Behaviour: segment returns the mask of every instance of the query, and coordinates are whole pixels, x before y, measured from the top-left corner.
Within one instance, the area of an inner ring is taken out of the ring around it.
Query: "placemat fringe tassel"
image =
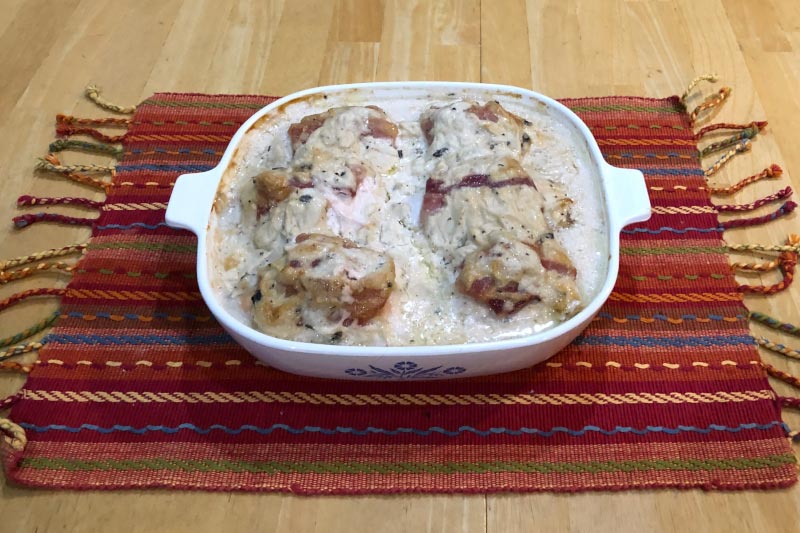
[[[767,295],[774,294],[784,290],[792,284],[795,270],[798,258],[797,246],[800,245],[800,236],[792,233],[787,240],[787,245],[794,248],[781,251],[780,255],[776,260],[766,263],[734,263],[730,265],[732,270],[742,270],[754,272],[766,272],[779,267],[782,275],[781,281],[772,285],[754,285],[742,284],[738,286],[738,291],[749,293]]]
[[[719,212],[734,212],[751,211],[773,202],[791,197],[793,193],[792,187],[788,186],[776,193],[769,195],[750,203],[744,204],[731,204],[713,205],[714,209]]]
[[[767,363],[762,361],[761,366],[767,373],[770,376],[795,388],[800,389],[800,379]],[[800,408],[800,398],[775,395],[779,406],[783,408]],[[791,429],[785,426],[786,430],[786,436],[794,443],[800,443],[800,431]],[[765,346],[764,347],[771,350],[772,349]],[[759,345],[763,346],[760,341]]]
[[[783,322],[771,316],[760,312],[753,311],[749,313],[749,318],[754,321],[762,324],[768,327],[793,335],[800,337],[800,328],[789,323]]]
[[[136,111],[136,106],[121,106],[110,102],[102,98],[100,89],[96,85],[90,84],[85,88],[85,94],[90,100],[103,109],[117,113],[124,114],[132,114]]]
[[[726,245],[727,252],[779,252],[779,258],[764,262],[735,262],[730,265],[731,270],[762,273],[779,269],[783,278],[777,283],[770,285],[755,285],[739,284],[738,292],[770,295],[784,290],[792,284],[800,249],[800,236],[791,233],[785,245],[778,246],[750,245]],[[732,136],[711,143],[698,151],[699,158],[726,150],[713,164],[703,171],[707,178],[717,173],[736,156],[751,150],[753,140],[767,125],[767,121],[753,121],[747,124],[720,123],[708,125],[695,132],[694,137],[697,141],[713,133],[736,131]],[[780,177],[783,171],[777,164],[773,165],[728,187],[707,187],[709,195],[730,196],[758,181]],[[773,202],[790,198],[794,192],[789,185],[782,189],[750,203],[714,205],[714,209],[719,213],[727,213],[751,211]],[[767,223],[791,213],[798,205],[790,200],[785,202],[774,212],[764,216],[727,220],[718,224],[724,230]],[[800,337],[800,328],[760,312],[748,312],[748,319],[774,329]],[[690,114],[690,121],[693,126],[702,113],[718,107],[730,97],[731,89],[724,87],[696,107]],[[800,351],[761,336],[754,338],[754,342],[763,349],[800,362]],[[794,387],[800,388],[800,379],[761,360],[760,365],[768,375]],[[800,398],[775,395],[778,405],[783,408],[800,408]],[[685,108],[690,91],[701,81],[717,81],[715,76],[701,76],[692,81],[680,99]],[[800,431],[793,430],[784,424],[786,435],[792,443],[800,443]]]
[[[39,350],[46,343],[42,341],[33,341],[28,343],[20,345],[15,347],[10,350],[0,351],[0,361],[4,361],[13,357],[24,354]]]
[[[697,131],[694,136],[695,140],[699,140],[712,133],[723,133],[734,130],[746,130],[754,128],[758,129],[759,131],[764,129],[769,124],[765,121],[754,121],[747,124],[717,123],[706,126]]]
[[[63,165],[52,160],[57,158],[53,157],[49,157],[39,158],[36,164],[36,168],[42,170],[46,170],[59,173],[71,173],[82,172],[110,174],[114,171],[114,167],[94,164],[87,164]]]
[[[782,407],[800,409],[800,398],[789,397],[783,396],[777,396],[780,402]]]
[[[741,218],[728,220],[719,223],[719,227],[725,230],[742,227],[747,227],[759,225],[772,221],[785,216],[796,210],[797,205],[794,201],[787,201],[775,211],[766,215],[749,218]]]
[[[52,325],[60,315],[60,311],[55,311],[45,318],[28,328],[17,334],[0,339],[0,349],[22,341],[42,331]]]
[[[715,83],[720,80],[717,74],[704,74],[696,77],[690,81],[687,87],[680,97],[680,101],[688,111],[687,101],[690,95],[694,88],[702,82],[706,81],[708,82]]]
[[[73,166],[65,166],[60,164],[60,160],[53,154],[49,154],[38,161],[35,167],[36,169],[55,173],[64,176],[72,181],[103,190],[107,193],[113,185],[111,182],[77,173]],[[108,167],[95,167],[96,172],[101,170],[114,176],[114,171]]]
[[[764,337],[758,337],[756,340],[757,344],[762,347],[773,352],[778,353],[792,359],[799,360],[800,362],[800,351],[788,347],[782,344],[776,343]]]
[[[84,252],[87,247],[87,243],[80,243],[67,246],[60,248],[56,248],[34,253],[26,256],[22,256],[8,260],[0,261],[0,271],[4,271],[10,268],[19,266],[39,261],[56,257],[61,257]]]
[[[17,207],[24,207],[44,205],[71,205],[100,210],[106,202],[100,201],[96,201],[80,197],[36,197],[28,195],[21,195],[17,201]]]
[[[62,296],[66,293],[66,289],[62,288],[36,288],[22,291],[0,301],[0,311],[5,310],[21,302],[30,298],[48,296]]]
[[[67,150],[71,150],[104,155],[108,155],[118,159],[124,155],[124,151],[122,147],[117,145],[106,143],[93,143],[85,141],[66,139],[58,139],[50,144],[48,148],[51,153]]]
[[[40,222],[49,222],[68,225],[73,225],[92,226],[97,220],[97,218],[93,218],[77,217],[45,212],[20,215],[12,218],[12,222],[17,229],[22,229]]]
[[[0,418],[0,431],[3,435],[3,442],[15,452],[21,452],[25,447],[27,443],[27,438],[24,429],[7,418]]]
[[[26,267],[14,270],[0,270],[0,286],[14,281],[28,278],[40,274],[49,273],[62,273],[71,275],[75,268],[75,264],[60,261],[54,262],[41,262],[31,267]]]
[[[753,122],[748,126],[744,128],[738,133],[726,139],[710,144],[699,151],[699,155],[701,158],[724,149],[732,146],[742,141],[755,138],[758,134],[768,123],[764,121],[759,122]]]
[[[0,371],[5,372],[15,372],[19,373],[26,374],[30,373],[33,367],[33,364],[26,364],[20,363],[16,361],[0,361]]]
[[[731,186],[725,187],[710,187],[707,189],[710,194],[721,196],[729,196],[734,194],[749,185],[764,179],[772,179],[780,177],[783,172],[782,168],[776,164],[771,165],[760,172],[743,179]]]
[[[71,115],[61,114],[56,114],[56,124],[75,125],[91,126],[114,127],[120,127],[127,128],[131,123],[131,119],[115,117],[89,118],[75,117]]]
[[[721,106],[729,97],[732,91],[730,87],[723,87],[716,93],[710,96],[690,113],[690,120],[692,124],[696,123],[701,114],[701,113],[710,111],[715,109],[718,111]]]
[[[718,172],[722,167],[736,156],[736,155],[750,151],[752,146],[750,139],[744,139],[720,157],[716,162],[706,169],[704,171],[704,175],[707,177],[711,176]]]

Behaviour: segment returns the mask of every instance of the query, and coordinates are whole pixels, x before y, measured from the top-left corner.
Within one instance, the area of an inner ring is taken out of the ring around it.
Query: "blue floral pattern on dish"
[[[387,369],[380,368],[373,365],[368,365],[368,368],[350,368],[343,371],[350,376],[357,377],[385,379],[415,379],[438,378],[452,376],[464,373],[466,369],[458,366],[442,368],[442,365],[430,368],[424,368],[411,361],[401,361],[396,363],[391,367]]]

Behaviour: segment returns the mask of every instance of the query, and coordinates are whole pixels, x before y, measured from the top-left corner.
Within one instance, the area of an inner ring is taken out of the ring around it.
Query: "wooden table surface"
[[[54,137],[54,115],[60,112],[83,116],[106,116],[80,96],[90,81],[103,88],[108,99],[134,104],[156,91],[283,94],[321,84],[382,80],[463,80],[519,85],[557,97],[619,94],[659,97],[680,93],[695,75],[713,72],[735,91],[715,120],[734,122],[769,119],[767,134],[758,137],[750,154],[737,158],[710,181],[726,185],[776,162],[786,170],[783,184],[800,185],[800,4],[797,0],[696,0],[692,1],[560,0],[300,0],[239,2],[216,0],[0,0],[0,243],[0,260],[86,239],[89,229],[41,224],[18,232],[9,225],[18,195],[62,196],[86,193],[86,189],[33,172],[33,164]],[[156,491],[104,493],[54,492],[3,486],[0,504],[0,532],[89,531],[309,531],[332,532],[371,531],[678,531],[797,531],[800,526],[800,487],[770,492],[707,493],[674,491],[578,494],[358,497],[298,497],[270,494],[221,494]],[[798,230],[795,215],[763,227],[726,232],[729,242],[782,243],[789,232]],[[770,298],[747,297],[748,306],[800,324],[796,287]],[[32,323],[55,304],[36,302],[0,314],[0,338]],[[734,201],[746,203],[775,190],[775,184],[761,183],[741,192]],[[64,283],[60,276],[0,288],[0,298],[23,288]],[[10,394],[24,383],[18,375],[0,375],[0,394]],[[800,374],[800,365],[765,352],[761,355],[774,365]],[[64,154],[70,163],[89,161],[88,155]],[[800,428],[800,416],[786,412],[786,422]],[[773,337],[792,346],[792,339],[772,333]],[[720,86],[702,85],[706,95]]]

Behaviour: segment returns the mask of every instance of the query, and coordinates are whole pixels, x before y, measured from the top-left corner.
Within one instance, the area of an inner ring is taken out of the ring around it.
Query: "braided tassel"
[[[797,244],[779,245],[742,244],[730,244],[725,247],[726,251],[741,252],[789,252],[798,253],[800,249]],[[790,242],[792,242],[796,239],[800,239],[797,235],[790,235]]]
[[[769,375],[784,382],[797,388],[800,388],[800,379],[797,378],[768,364],[768,363],[761,362],[761,366],[766,370]]]
[[[798,257],[797,251],[782,251],[779,257],[779,267],[783,275],[783,279],[778,283],[768,286],[762,286],[740,285],[737,289],[741,292],[757,293],[767,295],[774,294],[783,290],[790,286],[793,281],[794,272]],[[796,246],[800,241],[800,236],[792,234],[789,238],[789,245]]]
[[[723,87],[715,94],[711,96],[693,110],[690,115],[690,120],[693,125],[695,123],[700,113],[706,110],[709,110],[719,106],[731,95],[731,89],[728,87]]]
[[[704,175],[707,177],[711,176],[717,172],[736,155],[749,151],[752,144],[750,139],[745,139],[736,146],[724,154],[710,167],[704,170]]]
[[[763,263],[754,263],[736,262],[731,264],[730,267],[733,270],[739,270],[753,272],[768,272],[779,267],[781,263],[779,259],[776,259],[771,261]]]
[[[112,167],[92,164],[76,165],[63,165],[53,162],[56,156],[51,157],[39,158],[35,167],[35,168],[60,173],[90,172],[91,173],[110,173],[115,169]]]
[[[17,229],[22,229],[39,222],[51,222],[69,225],[77,225],[90,226],[98,219],[92,218],[86,218],[76,217],[52,213],[41,212],[41,213],[19,215],[11,219]]]
[[[61,257],[78,253],[82,253],[87,247],[87,243],[82,243],[54,249],[47,250],[29,255],[16,258],[4,261],[0,261],[0,272],[15,267],[22,265],[56,257]]]
[[[0,400],[0,410],[7,409],[11,407],[19,401],[24,395],[24,389],[12,395]]]
[[[0,361],[4,361],[12,357],[23,354],[28,353],[39,349],[45,344],[41,342],[35,341],[26,344],[17,346],[11,350],[5,351],[0,352]]]
[[[700,157],[704,157],[710,154],[732,146],[742,141],[756,137],[761,130],[759,124],[766,126],[767,122],[756,123],[758,122],[754,122],[748,127],[743,129],[738,133],[728,138],[721,141],[715,142],[703,148],[699,153]]]
[[[783,408],[784,407],[791,408],[800,409],[800,398],[782,397],[782,396],[778,398]]]
[[[69,115],[57,114],[56,119],[57,124],[71,125],[90,126],[121,127],[128,127],[132,120],[125,118],[108,117],[102,118],[80,118]]]
[[[0,285],[14,281],[31,277],[39,273],[50,271],[60,271],[69,274],[75,269],[75,265],[59,261],[57,262],[42,262],[33,267],[27,267],[20,269],[10,271],[0,270]]]
[[[92,143],[84,141],[68,139],[60,139],[53,142],[49,145],[49,152],[58,152],[66,150],[78,150],[93,153],[109,155],[118,159],[122,157],[124,150],[120,147],[104,143]]]
[[[745,178],[732,186],[721,188],[707,188],[708,192],[715,195],[726,196],[732,195],[747,186],[763,179],[772,179],[781,176],[783,171],[780,166],[774,164],[759,173]]]
[[[25,207],[41,205],[73,205],[97,209],[101,209],[105,202],[91,200],[87,198],[71,197],[36,197],[28,195],[21,195],[17,201],[17,207]]]
[[[66,290],[62,288],[40,288],[36,289],[32,289],[20,292],[0,301],[0,312],[28,298],[42,296],[63,296],[66,292]]]
[[[85,95],[98,106],[106,110],[122,114],[132,114],[136,111],[136,106],[127,106],[125,107],[114,104],[107,101],[100,96],[100,91],[98,87],[94,85],[88,85],[85,91]]]
[[[27,443],[27,440],[25,432],[23,428],[7,419],[0,419],[0,431],[6,435],[2,438],[12,449],[18,452],[24,450]]]
[[[113,186],[113,184],[100,179],[95,178],[76,173],[60,165],[59,159],[53,154],[48,154],[40,164],[37,164],[36,168],[53,172],[60,174],[75,182],[85,184],[93,187],[103,189],[107,194]],[[112,168],[111,170],[112,177],[114,172]]]
[[[776,211],[767,215],[757,217],[728,220],[720,223],[718,226],[726,230],[734,228],[753,226],[763,224],[777,219],[787,215],[794,211],[797,205],[794,201],[787,201]]]
[[[714,83],[718,82],[718,76],[715,74],[709,74],[705,75],[702,75],[695,78],[689,83],[686,89],[680,98],[680,102],[686,107],[686,101],[694,88],[701,82],[706,81]]]
[[[769,124],[765,121],[755,121],[748,124],[741,124],[719,123],[706,126],[699,130],[694,136],[695,140],[699,140],[711,132],[722,130],[743,130],[756,127],[759,131],[764,129]]]
[[[107,143],[120,143],[124,141],[126,135],[107,135],[94,128],[84,127],[76,127],[64,125],[56,125],[56,134],[59,136],[64,137],[76,135],[85,135]]]
[[[715,205],[714,208],[719,212],[733,212],[750,211],[772,202],[790,197],[793,193],[792,188],[788,186],[778,192],[760,199],[754,202],[746,204]]]
[[[800,328],[789,323],[785,323],[780,321],[775,318],[763,313],[753,311],[749,313],[749,318],[755,321],[765,325],[770,328],[785,332],[796,336],[800,336]]]
[[[775,343],[763,337],[758,337],[756,341],[758,345],[773,352],[777,353],[796,360],[800,360],[800,352],[780,344]]]
[[[0,348],[12,345],[22,341],[42,331],[50,326],[61,314],[57,311],[30,327],[15,335],[0,339]]]
[[[32,369],[32,365],[28,364],[22,364],[16,361],[0,361],[0,371],[11,372],[17,372],[26,374],[30,373]]]

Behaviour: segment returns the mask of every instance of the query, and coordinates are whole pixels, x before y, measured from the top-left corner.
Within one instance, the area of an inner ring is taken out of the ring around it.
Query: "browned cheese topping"
[[[429,175],[422,210],[422,224],[433,245],[461,270],[455,284],[461,292],[484,304],[500,316],[512,314],[529,305],[541,306],[563,315],[573,315],[582,305],[576,281],[576,271],[564,250],[554,239],[553,227],[570,224],[570,200],[563,194],[549,205],[540,191],[537,181],[554,190],[554,185],[530,176],[519,162],[530,145],[530,137],[524,130],[525,122],[493,101],[483,105],[467,102],[428,110],[421,118],[421,127],[428,142]]]

